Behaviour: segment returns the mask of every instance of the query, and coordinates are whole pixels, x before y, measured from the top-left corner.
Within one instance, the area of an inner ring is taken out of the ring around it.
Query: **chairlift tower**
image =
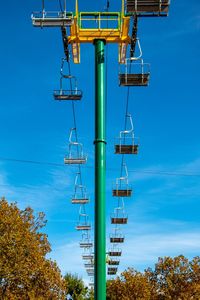
[[[141,67],[142,71],[132,74],[128,74],[128,61],[132,62],[134,58],[126,59],[127,46],[131,45],[132,55],[136,44],[136,38],[137,30],[133,27],[135,36],[129,35],[131,16],[137,24],[137,17],[147,17],[168,16],[169,0],[121,0],[121,12],[79,12],[78,7],[78,0],[76,0],[75,13],[66,11],[66,0],[64,0],[64,10],[56,13],[45,11],[44,4],[44,0],[42,0],[43,7],[41,12],[32,13],[32,22],[34,27],[61,27],[64,49],[64,51],[68,60],[68,45],[71,45],[74,64],[80,63],[80,45],[83,43],[89,43],[94,45],[95,51],[95,141],[94,139],[95,150],[95,244],[94,257],[90,254],[84,254],[83,259],[89,260],[94,258],[94,270],[91,268],[87,270],[88,274],[94,277],[95,300],[106,300],[106,242],[105,194],[106,172],[106,129],[105,88],[105,58],[104,51],[106,44],[118,44],[118,60],[121,65],[125,64],[125,72],[119,74],[120,85],[127,86],[147,86],[149,78],[149,72],[144,72],[144,67],[143,60],[139,57],[140,60],[138,64],[135,57],[136,63]],[[115,243],[124,241],[124,236],[111,236],[111,241],[114,246],[108,251],[109,256],[114,258],[109,261],[109,266],[108,273],[112,275],[116,274],[117,268],[111,266],[120,264],[116,257],[120,257],[122,252]],[[80,100],[82,96],[81,91],[75,90],[63,90],[63,81],[69,79],[61,73],[60,90],[53,91],[55,100]],[[70,147],[80,147],[81,156],[76,159],[69,157],[65,158],[65,164],[82,164],[86,162],[86,158],[82,156],[82,147],[79,143],[72,141],[72,133],[70,139]],[[137,145],[126,145],[121,143],[115,147],[115,153],[122,154],[137,154]],[[117,216],[111,218],[112,224],[127,224],[127,216],[123,215],[119,217],[117,212]],[[85,231],[90,230],[91,226],[87,221],[87,215],[82,214],[86,221],[82,224],[76,226],[77,230]],[[123,196],[130,196],[131,190],[120,190],[116,189],[114,193],[123,193]],[[79,199],[73,198],[74,203],[84,200],[84,204],[87,199]],[[85,23],[91,23],[93,27],[84,26]],[[70,28],[70,34],[68,37],[66,27]],[[89,247],[90,243],[79,245]]]

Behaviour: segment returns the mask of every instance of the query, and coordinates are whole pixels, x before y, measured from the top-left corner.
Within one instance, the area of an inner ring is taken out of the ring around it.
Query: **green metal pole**
[[[105,231],[106,227],[105,225],[106,221],[105,216],[105,173],[106,169],[105,158],[106,151],[105,128],[106,123],[105,118],[105,71],[104,52],[104,48],[105,40],[95,40],[94,44],[95,46],[95,143],[95,210],[95,279],[95,284],[94,288],[95,292],[95,300],[106,300],[106,235]]]

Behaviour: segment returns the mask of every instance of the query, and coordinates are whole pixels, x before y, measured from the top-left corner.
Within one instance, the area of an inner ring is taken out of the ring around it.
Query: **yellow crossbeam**
[[[80,43],[94,43],[94,40],[98,39],[102,39],[106,41],[106,43],[115,43],[119,44],[119,63],[125,63],[126,50],[128,45],[131,41],[129,35],[130,17],[126,17],[122,15],[122,18],[119,14],[119,18],[114,21],[118,21],[120,25],[118,28],[84,28],[80,27],[79,22],[78,16],[80,16],[85,13],[80,13],[74,17],[74,20],[70,28],[70,35],[68,38],[68,43],[72,45],[72,51],[74,63],[80,63]],[[92,13],[91,11],[91,15],[94,14],[95,16],[99,14],[98,19],[100,25],[101,18],[101,13],[97,13],[98,12]],[[109,20],[109,14],[106,19],[102,19],[102,21]],[[95,21],[92,18],[91,21]],[[111,21],[114,19],[110,19]],[[90,19],[87,20],[90,21]]]

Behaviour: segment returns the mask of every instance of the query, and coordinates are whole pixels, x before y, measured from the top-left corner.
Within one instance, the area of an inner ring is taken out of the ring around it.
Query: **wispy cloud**
[[[143,228],[143,233],[140,229],[139,231],[129,229],[128,233],[125,238],[125,244],[121,246],[122,248],[122,253],[121,262],[119,268],[119,273],[128,267],[133,267],[141,271],[149,267],[153,267],[159,256],[176,256],[182,254],[189,258],[196,256],[200,253],[200,231],[196,230],[192,231],[185,231],[165,232],[161,230],[162,226],[168,224],[172,227],[172,222],[165,221],[162,225],[160,222],[160,230],[156,232],[156,228],[158,228],[159,224],[146,224],[145,228]],[[79,248],[78,239],[73,238],[73,242],[64,243],[62,246],[54,247],[53,251],[50,256],[57,261],[63,274],[66,274],[67,272],[76,273],[83,278],[86,283],[90,279],[87,277],[81,257],[82,253],[81,249]],[[149,234],[149,227],[152,227]],[[175,225],[178,222],[174,221]]]
[[[1,166],[0,183],[0,190],[1,196],[5,196],[8,201],[11,202],[15,201],[18,203],[19,207],[23,208],[29,205],[36,210],[42,210],[45,212],[49,208],[55,205],[55,199],[62,199],[64,195],[69,195],[73,193],[71,186],[74,179],[70,172],[67,173],[61,169],[57,170],[50,171],[49,178],[49,184],[39,182],[35,185],[23,184],[24,183],[18,184],[11,184],[8,179],[8,175]]]
[[[179,25],[172,31],[171,32],[167,32],[166,35],[168,38],[172,38],[185,35],[191,33],[197,33],[200,29],[200,15],[195,15],[197,16],[193,16],[187,19],[184,19],[184,23],[180,22],[178,23]],[[180,25],[182,26],[178,27]]]
[[[84,279],[85,282],[88,282],[88,277],[84,268],[84,266],[82,258],[82,251],[79,246],[79,240],[75,238],[73,238],[73,242],[68,242],[61,246],[55,247],[54,248],[50,255],[50,257],[54,260],[56,260],[60,268],[63,275],[67,273],[71,273],[76,274]]]
[[[170,192],[175,194],[173,195],[182,195],[189,194],[192,196],[193,194],[200,195],[200,187],[199,183],[200,177],[200,159],[198,158],[193,161],[184,164],[178,165],[174,165],[172,166],[168,164],[162,165],[149,166],[139,170],[129,171],[129,181],[133,183],[134,186],[145,182],[151,181],[151,186],[147,185],[145,189],[142,190],[142,193],[155,194]]]
[[[161,233],[157,234],[145,234],[138,236],[132,237],[128,236],[125,247],[123,249],[123,254],[120,269],[122,270],[130,266],[137,268],[147,268],[148,266],[152,267],[156,262],[159,256],[176,256],[182,254],[190,258],[194,256],[199,255],[200,251],[200,232],[187,232],[177,232],[165,234]]]

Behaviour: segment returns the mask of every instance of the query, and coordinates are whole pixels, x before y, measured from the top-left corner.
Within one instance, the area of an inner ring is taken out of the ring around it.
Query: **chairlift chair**
[[[82,241],[79,243],[80,247],[81,248],[92,248],[93,247],[93,243],[91,242]]]
[[[77,89],[77,82],[76,77],[72,76],[62,77],[61,75],[60,82],[60,89],[58,90],[54,90],[54,99],[57,100],[61,101],[72,100],[81,100],[82,96],[82,91]],[[70,89],[63,89],[63,80],[67,80],[69,84]]]
[[[138,145],[115,145],[115,154],[138,154]]]
[[[122,252],[120,249],[112,248],[114,249],[110,249],[108,253],[110,255],[108,256],[115,257],[121,256]]]
[[[85,204],[89,203],[89,199],[87,198],[72,198],[71,203],[74,204]]]
[[[94,267],[90,268],[87,268],[86,270],[88,273],[93,272],[94,272]]]
[[[31,17],[33,26],[38,27],[42,27],[40,28],[47,27],[64,27],[71,26],[73,22],[73,15],[71,12],[67,12],[66,9],[66,0],[64,2],[64,11],[50,11],[50,12],[45,10],[44,0],[42,0],[42,11],[40,12],[33,12]]]
[[[47,11],[43,10],[42,12],[33,12],[31,16],[33,26],[35,27],[39,27],[43,28],[44,27],[69,27],[72,25],[73,21],[73,17],[72,13],[64,12],[59,12]]]
[[[113,214],[111,217],[111,224],[127,224],[128,219],[127,215],[123,214],[122,216],[116,215],[118,214]]]
[[[135,14],[139,16],[148,16],[152,17],[157,16],[167,16],[168,14],[170,2],[169,0],[126,0],[126,12]]]
[[[116,275],[117,271],[118,270],[114,271],[116,270],[108,270],[107,273],[109,275]]]
[[[131,197],[132,193],[132,190],[128,183],[128,173],[126,164],[124,162],[123,167],[125,171],[125,175],[121,177],[116,179],[116,185],[114,189],[112,191],[112,195],[115,197]]]
[[[136,41],[139,49],[139,53],[138,56],[133,57],[129,58],[126,58],[125,63],[125,69],[122,73],[120,70],[119,77],[119,85],[122,86],[147,86],[149,82],[150,72],[150,65],[146,63],[143,62],[142,55],[142,51],[138,37]]]
[[[85,231],[86,229],[86,231],[91,230],[91,225],[89,223],[81,224],[80,223],[76,226],[76,230],[81,231],[81,230]]]
[[[88,215],[85,210],[85,207],[81,205],[79,209],[79,217],[78,226],[77,224],[76,229],[80,231],[81,230],[88,232],[86,231],[91,230],[91,226],[89,222],[88,221]],[[89,238],[89,235],[88,236]]]
[[[77,128],[73,128],[70,130],[69,143],[69,150],[68,154],[64,159],[64,163],[67,164],[82,164],[86,163],[87,159],[87,157],[83,155],[82,144],[76,141],[72,141],[72,136],[74,131],[75,133],[76,129]],[[76,151],[72,150],[75,149],[76,149]]]
[[[125,180],[127,179],[118,178],[117,181],[115,189],[112,190],[112,196],[115,197],[131,197],[132,195],[132,190],[130,186],[128,184],[126,180],[126,184],[122,184],[120,183],[119,185],[119,181]]]
[[[82,259],[85,260],[91,260],[92,261],[94,259],[94,255],[90,254],[82,254]]]
[[[119,265],[120,261],[119,260],[115,260],[111,259],[112,260],[108,260],[108,265]]]
[[[131,197],[132,193],[132,189],[113,189],[112,193],[113,192],[112,196],[113,195],[115,197]]]
[[[116,272],[110,271],[109,272],[108,270],[107,275],[116,275]]]
[[[138,154],[138,148],[139,146],[138,139],[135,138],[134,131],[133,122],[131,114],[127,114],[126,117],[127,121],[128,119],[130,123],[130,128],[122,131],[120,131],[120,135],[119,136],[118,141],[115,145],[115,154]]]
[[[111,234],[110,237],[110,243],[123,243],[124,241],[124,235],[120,234],[118,234],[114,233],[116,234]]]
[[[91,226],[86,224],[82,225],[78,225],[76,226],[76,230],[79,230],[77,231],[82,230],[90,230],[91,228]]]
[[[86,271],[89,276],[93,276],[94,274],[94,268],[90,268],[92,269],[86,269]]]
[[[117,271],[117,267],[108,267],[108,271],[118,272]]]
[[[80,181],[80,184],[78,181],[80,177],[80,173],[79,171],[76,175],[75,182],[75,191],[71,201],[72,204],[87,204],[89,202],[89,198],[87,197],[86,190],[85,186],[82,185]]]
[[[83,265],[87,268],[93,268],[94,266],[94,264],[92,263],[86,263]]]
[[[125,69],[125,73],[120,73],[119,76],[119,85],[122,86],[148,86],[149,82],[150,74],[150,69],[149,64],[143,62],[143,59],[141,59],[136,62],[135,62],[134,58],[128,58],[127,60],[126,58]],[[132,66],[133,71],[134,69],[133,73],[130,71]]]

